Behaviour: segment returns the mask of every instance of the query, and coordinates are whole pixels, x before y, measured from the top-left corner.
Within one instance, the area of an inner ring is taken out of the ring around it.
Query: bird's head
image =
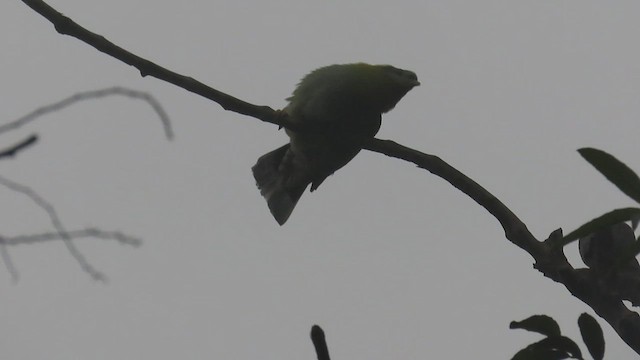
[[[417,76],[414,72],[397,68],[390,65],[373,65],[362,63],[353,64],[353,70],[357,77],[364,93],[372,104],[376,104],[381,113],[385,113],[392,109],[405,94],[413,88],[420,85]]]

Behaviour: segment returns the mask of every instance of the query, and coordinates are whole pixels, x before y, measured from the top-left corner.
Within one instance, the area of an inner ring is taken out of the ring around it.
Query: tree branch
[[[145,92],[130,89],[121,87],[113,87],[103,89],[81,92],[56,102],[40,107],[29,113],[17,119],[4,124],[0,125],[0,134],[17,129],[31,122],[45,114],[60,110],[77,102],[82,101],[116,95],[142,100],[148,103],[157,114],[163,126],[166,138],[170,140],[173,138],[173,132],[170,120],[160,103],[151,95]]]
[[[404,146],[390,140],[372,139],[365,144],[365,149],[410,162],[442,178],[467,195],[483,207],[499,221],[503,228],[507,239],[527,252],[535,259],[544,256],[546,249],[529,231],[524,223],[507,207],[497,198],[477,183],[435,155],[430,155]]]
[[[136,247],[141,245],[142,241],[139,239],[122,233],[118,231],[106,231],[96,228],[85,228],[83,229],[69,231],[65,233],[55,232],[49,232],[37,234],[10,236],[9,237],[0,235],[0,256],[14,283],[18,282],[19,274],[17,268],[13,263],[12,259],[7,249],[8,246],[20,245],[38,243],[57,240],[88,238],[88,237],[105,240],[114,240],[124,245],[128,245]]]
[[[12,258],[9,253],[5,245],[2,240],[5,240],[0,236],[0,257],[12,280],[14,284],[18,281],[19,277],[19,273],[16,267],[13,262]]]
[[[114,240],[123,245],[127,245],[137,247],[142,244],[142,240],[118,231],[107,231],[96,228],[91,227],[82,229],[69,231],[65,233],[55,232],[49,232],[26,235],[19,235],[7,237],[0,236],[0,244],[11,246],[38,243],[57,240],[63,240],[66,238],[74,239],[87,238],[93,238],[105,240]]]
[[[105,38],[82,27],[41,0],[21,0],[27,5],[47,19],[52,22],[57,32],[74,37],[90,45],[100,51],[138,69],[142,77],[151,76],[165,81],[214,101],[227,110],[256,118],[273,124],[282,125],[277,113],[271,107],[254,105],[214,89],[190,77],[171,71],[132,53],[116,45]]]
[[[81,268],[95,280],[106,281],[106,276],[94,268],[75,245],[64,226],[54,207],[35,191],[28,187],[0,176],[0,185],[4,186],[12,190],[23,194],[29,198],[39,207],[47,213],[56,232],[63,241],[73,258],[77,261]]]
[[[640,316],[626,308],[620,299],[604,294],[598,293],[599,286],[594,277],[584,276],[584,269],[575,270],[567,261],[562,251],[562,246],[556,246],[562,237],[561,230],[557,230],[544,242],[538,241],[516,215],[494,196],[475,182],[436,156],[425,154],[387,140],[372,139],[364,144],[363,148],[414,163],[420,167],[444,179],[469,196],[497,219],[503,228],[507,239],[530,254],[535,260],[535,268],[551,279],[564,284],[571,293],[591,307],[608,322],[628,345],[640,354]],[[53,23],[59,33],[72,36],[117,59],[138,69],[142,76],[152,76],[170,83],[214,101],[221,105],[224,109],[256,118],[260,120],[298,131],[281,113],[267,106],[254,105],[221,92],[191,78],[171,71],[136,55],[112,43],[102,36],[91,32],[77,24],[40,0],[21,0],[27,5]]]
[[[37,135],[33,134],[28,137],[16,144],[15,144],[4,150],[0,150],[0,159],[6,157],[14,157],[19,152],[36,143],[38,139]]]
[[[567,260],[563,252],[561,228],[555,231],[543,242],[538,241],[529,231],[526,226],[515,214],[493,195],[474,181],[436,156],[422,153],[388,140],[371,139],[364,148],[413,163],[444,179],[470,197],[495,217],[503,227],[507,239],[530,254],[535,260],[534,267],[540,271],[547,277],[564,285],[572,295],[581,300],[612,326],[622,340],[640,355],[640,316],[626,307],[620,294],[612,294],[593,273],[590,269],[574,269]]]

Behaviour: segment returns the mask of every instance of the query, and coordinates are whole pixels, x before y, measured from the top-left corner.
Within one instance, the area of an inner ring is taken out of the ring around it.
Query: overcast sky
[[[108,277],[107,284],[91,280],[60,241],[7,248],[21,277],[16,285],[1,267],[0,343],[3,359],[163,359],[312,360],[316,357],[307,333],[316,322],[325,329],[333,360],[509,359],[522,346],[540,339],[535,334],[507,329],[509,322],[543,312],[558,319],[564,333],[579,340],[576,321],[580,313],[593,311],[532,268],[532,258],[505,239],[498,222],[479,206],[441,179],[404,162],[366,151],[324,183],[317,192],[305,194],[285,227],[276,225],[249,172],[259,156],[287,142],[285,134],[272,125],[225,111],[216,104],[156,79],[142,79],[135,70],[70,37],[57,34],[49,23],[18,0],[0,1],[0,104],[3,123],[77,92],[119,85],[151,93],[162,103],[174,123],[175,141],[165,140],[159,120],[147,103],[119,97],[80,103],[1,137],[0,149],[35,131],[42,141],[14,159],[0,161],[0,175],[29,186],[54,205],[68,229],[94,227],[121,231],[144,240],[139,249],[109,241],[83,238],[74,242],[90,263]],[[50,0],[49,4],[88,28],[139,55],[250,102],[281,108],[302,75],[323,65],[361,61],[388,64],[415,71],[423,85],[411,91],[384,119],[379,136],[441,157],[496,194],[542,239],[559,226],[567,231],[608,210],[633,204],[577,155],[576,149],[586,146],[601,147],[639,171],[638,138],[640,107],[639,1],[364,1],[254,1]],[[0,187],[0,236],[53,231],[49,217],[25,196]],[[636,357],[602,320],[607,343],[607,358],[628,359]]]

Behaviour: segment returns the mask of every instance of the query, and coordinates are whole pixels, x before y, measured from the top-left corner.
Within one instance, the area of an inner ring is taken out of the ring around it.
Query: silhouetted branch
[[[116,95],[142,100],[148,103],[156,113],[160,119],[163,125],[165,135],[169,140],[173,138],[173,132],[170,120],[160,103],[151,95],[147,93],[121,87],[112,87],[110,88],[81,92],[54,103],[40,107],[28,114],[6,124],[0,125],[0,134],[19,128],[46,114],[60,110],[77,102],[82,101]]]
[[[106,240],[114,240],[122,244],[137,247],[142,244],[142,240],[122,233],[117,231],[106,231],[96,228],[86,228],[82,229],[69,231],[65,233],[55,232],[48,232],[37,234],[23,235],[19,235],[8,237],[0,237],[0,244],[7,245],[18,245],[38,243],[56,240],[72,239],[91,238]]]
[[[176,73],[160,66],[148,60],[138,56],[114,44],[102,36],[89,31],[40,0],[21,0],[27,5],[53,23],[59,33],[75,37],[102,52],[138,69],[142,77],[151,76],[170,83],[214,101],[219,104],[225,109],[256,118],[266,122],[282,125],[273,109],[267,106],[257,106],[216,90],[190,77]]]
[[[317,355],[318,360],[330,360],[328,349],[326,342],[324,333],[320,326],[316,325],[313,325],[311,331],[311,338],[315,348]]]
[[[468,177],[435,155],[426,154],[389,140],[372,139],[365,144],[364,148],[373,151],[410,162],[442,178],[467,195],[483,207],[499,221],[505,232],[506,238],[530,254],[535,259],[543,256],[548,251],[529,231],[526,226],[514,213],[492,194]]]
[[[0,150],[0,159],[4,157],[13,157],[19,152],[36,143],[38,139],[37,135],[33,134],[16,144],[11,146],[4,150]]]
[[[591,307],[612,326],[622,339],[640,355],[640,317],[625,307],[621,300],[609,294],[600,294],[597,281],[571,266],[566,259],[558,242],[562,240],[561,230],[556,231],[544,242],[537,240],[518,217],[493,195],[469,178],[437,157],[419,152],[390,141],[372,139],[364,144],[364,148],[413,163],[444,179],[466,194],[492,214],[501,224],[508,240],[529,253],[535,260],[535,268],[551,279],[564,284],[571,293]],[[258,119],[295,130],[281,112],[275,111],[267,106],[257,106],[228,95],[203,84],[189,77],[170,71],[115,45],[102,36],[91,32],[80,26],[40,0],[21,0],[26,4],[53,23],[59,33],[75,37],[101,51],[137,68],[143,77],[149,75],[168,82],[214,101],[227,110],[254,117]]]

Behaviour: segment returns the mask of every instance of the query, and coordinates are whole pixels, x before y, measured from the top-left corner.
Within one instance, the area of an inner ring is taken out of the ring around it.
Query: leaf
[[[511,360],[561,360],[566,359],[569,357],[567,354],[557,350],[539,347],[532,348],[528,347],[519,351]]]
[[[509,326],[510,329],[522,329],[535,332],[551,337],[556,336],[560,336],[561,332],[559,326],[556,321],[552,318],[546,315],[534,315],[522,321],[512,321]]]
[[[563,336],[556,336],[552,337],[548,337],[536,343],[540,346],[556,350],[567,353],[570,357],[578,359],[583,359],[580,348],[578,346],[574,341],[567,337]]]
[[[640,204],[640,179],[636,173],[626,165],[611,155],[601,150],[593,148],[582,148],[577,151],[586,160],[608,179],[612,183],[628,196]]]
[[[521,350],[511,359],[514,360],[560,360],[570,358],[583,359],[580,350],[575,342],[568,338],[563,336],[552,336],[532,344]]]
[[[621,222],[628,221],[637,217],[640,216],[640,208],[623,208],[619,209],[616,209],[600,216],[584,224],[564,237],[561,243],[562,247],[572,242],[588,235],[596,231],[613,225]]]
[[[594,360],[603,360],[605,348],[605,343],[602,329],[598,323],[593,317],[586,313],[582,313],[578,319],[578,323],[583,340],[586,345],[589,352]]]

